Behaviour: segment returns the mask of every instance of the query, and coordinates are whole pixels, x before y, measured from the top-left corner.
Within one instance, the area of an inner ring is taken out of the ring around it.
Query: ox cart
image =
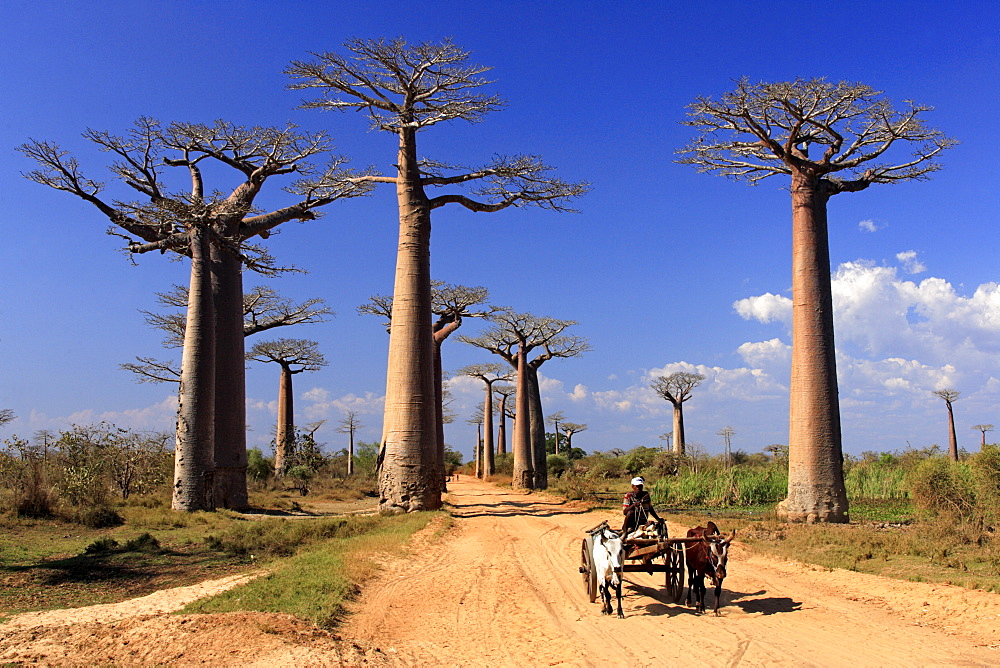
[[[670,538],[667,534],[666,523],[660,523],[655,537],[641,538],[622,538],[623,560],[621,572],[665,573],[665,590],[672,601],[678,604],[684,595],[685,579],[685,547],[687,543],[700,541],[702,538]],[[607,528],[617,534],[605,521],[591,529],[587,530],[587,537],[582,540],[581,555],[582,563],[579,569],[583,577],[590,602],[595,602],[598,595],[598,579],[593,557],[594,535]]]

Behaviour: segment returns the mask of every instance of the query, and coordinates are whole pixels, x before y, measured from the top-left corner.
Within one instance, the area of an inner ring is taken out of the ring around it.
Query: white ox
[[[623,562],[622,543],[617,533],[605,526],[593,534],[593,564],[603,605],[601,613],[609,615],[613,614],[610,587],[614,587],[617,599],[617,614],[618,618],[624,618],[622,607],[621,577]]]

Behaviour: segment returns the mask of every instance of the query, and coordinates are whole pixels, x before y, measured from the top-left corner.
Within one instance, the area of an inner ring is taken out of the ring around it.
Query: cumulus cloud
[[[858,224],[859,229],[865,232],[873,233],[883,227],[879,225],[873,220],[869,219],[864,219],[866,220],[861,220]]]
[[[928,269],[924,264],[917,259],[917,252],[912,250],[901,252],[896,254],[896,259],[902,264],[905,271],[910,274],[915,274],[924,272]]]
[[[782,322],[791,327],[791,318],[792,304],[791,299],[770,293],[740,300],[734,303],[734,308],[740,316],[747,320],[756,320],[765,324],[775,321]]]

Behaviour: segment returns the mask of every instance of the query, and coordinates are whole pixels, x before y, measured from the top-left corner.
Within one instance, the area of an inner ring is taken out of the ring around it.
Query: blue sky
[[[928,182],[882,186],[833,198],[829,208],[845,450],[853,453],[946,443],[945,408],[930,391],[951,386],[963,392],[955,407],[960,445],[975,449],[974,423],[1000,423],[1000,313],[997,170],[1000,9],[993,2],[683,3],[515,2],[8,2],[0,4],[0,79],[5,100],[0,127],[0,273],[0,408],[12,408],[20,418],[0,430],[0,438],[105,419],[136,428],[171,428],[176,405],[169,386],[137,384],[117,365],[138,355],[167,356],[137,310],[155,308],[153,293],[187,281],[187,266],[156,254],[129,264],[99,213],[74,197],[28,182],[19,175],[33,167],[13,148],[30,138],[55,141],[75,153],[88,174],[105,180],[107,158],[79,137],[87,127],[123,133],[138,116],[205,123],[220,118],[247,125],[295,124],[329,132],[355,165],[391,169],[394,139],[369,130],[362,115],[298,110],[299,94],[285,90],[284,66],[312,51],[336,50],[347,39],[404,36],[413,42],[451,37],[485,65],[508,106],[475,125],[457,124],[430,129],[421,136],[421,155],[453,163],[480,164],[497,154],[538,153],[565,178],[594,184],[574,215],[524,209],[485,215],[445,208],[435,212],[432,269],[439,281],[489,287],[496,304],[575,321],[594,349],[579,359],[551,361],[542,367],[544,407],[591,427],[573,440],[588,451],[653,444],[671,427],[668,406],[647,388],[651,375],[695,369],[709,377],[685,408],[688,438],[710,452],[721,451],[719,428],[734,427],[733,447],[752,452],[787,439],[790,254],[790,205],[784,184],[773,178],[754,188],[677,165],[674,152],[691,140],[692,129],[679,124],[696,95],[721,95],[740,76],[770,81],[816,76],[869,83],[894,100],[912,99],[936,107],[926,119],[962,143],[942,156],[943,169]],[[283,330],[279,335],[317,340],[331,365],[295,378],[298,421],[332,420],[318,435],[332,447],[342,445],[332,426],[348,406],[359,411],[366,441],[379,437],[387,337],[378,319],[354,314],[370,294],[391,292],[396,233],[395,194],[386,186],[369,198],[332,206],[321,220],[288,226],[268,242],[276,257],[310,271],[269,281],[280,293],[299,300],[322,296],[339,315],[328,323]],[[249,443],[265,445],[276,413],[277,369],[255,363],[248,371]],[[470,453],[476,430],[464,422],[481,393],[477,383],[461,378],[451,383],[459,420],[447,428],[447,442]],[[452,340],[444,345],[445,368],[492,360],[478,350]],[[274,187],[265,202],[280,207],[289,197]],[[461,332],[473,335],[481,325],[470,321]]]

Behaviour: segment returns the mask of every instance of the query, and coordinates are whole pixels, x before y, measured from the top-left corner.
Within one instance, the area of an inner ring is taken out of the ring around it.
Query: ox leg
[[[620,577],[619,577],[616,584],[617,608],[617,615],[619,619],[624,619],[624,615],[622,605],[622,581]]]
[[[722,586],[722,581],[720,580],[716,585],[714,592],[715,596],[715,607],[714,612],[715,616],[720,616],[719,609],[721,600]]]

